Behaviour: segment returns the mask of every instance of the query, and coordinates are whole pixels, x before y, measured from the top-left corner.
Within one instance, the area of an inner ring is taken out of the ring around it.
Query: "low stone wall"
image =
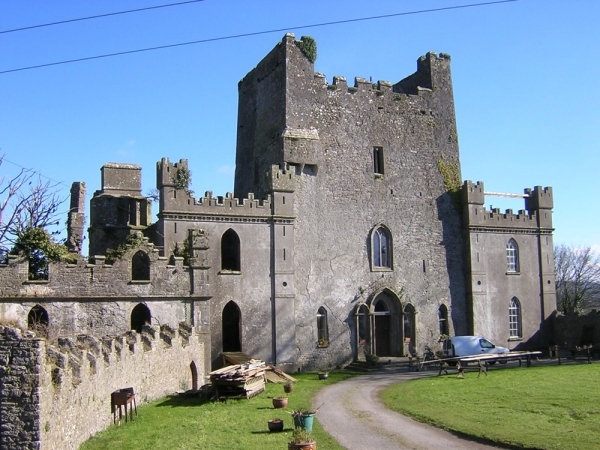
[[[76,449],[92,435],[112,424],[111,393],[121,388],[134,387],[137,405],[163,397],[176,391],[196,388],[204,383],[204,345],[191,327],[182,324],[178,331],[165,327],[146,327],[141,334],[130,332],[118,337],[95,338],[86,335],[58,340],[58,346],[47,345],[45,340],[35,338],[32,333],[0,326],[0,449]]]

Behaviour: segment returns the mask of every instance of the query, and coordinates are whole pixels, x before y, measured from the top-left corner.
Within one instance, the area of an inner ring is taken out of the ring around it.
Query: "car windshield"
[[[495,346],[489,341],[485,339],[480,339],[480,344],[481,348],[494,348]]]

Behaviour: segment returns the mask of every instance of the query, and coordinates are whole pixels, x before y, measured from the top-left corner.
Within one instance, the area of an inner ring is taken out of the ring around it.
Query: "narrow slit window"
[[[374,147],[373,150],[373,155],[374,173],[383,175],[384,173],[384,166],[383,147]]]

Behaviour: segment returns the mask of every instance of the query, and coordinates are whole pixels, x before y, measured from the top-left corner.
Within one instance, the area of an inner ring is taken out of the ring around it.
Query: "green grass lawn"
[[[477,373],[471,372],[466,374],[464,379],[459,379],[454,375],[426,378],[398,384],[388,388],[380,394],[387,407],[425,422],[450,430],[468,434],[476,437],[526,448],[549,449],[600,449],[600,364],[582,365],[544,366],[491,370],[488,376],[477,377]]]
[[[310,407],[310,400],[319,388],[355,375],[354,372],[330,372],[328,380],[318,380],[317,373],[295,374],[296,382],[292,393],[284,395],[283,384],[268,383],[265,392],[249,400],[229,400],[221,402],[208,402],[193,398],[172,397],[159,400],[138,408],[139,415],[131,422],[117,426],[113,426],[93,437],[82,446],[82,450],[115,449],[246,449],[286,449],[293,427],[293,420],[289,412],[293,409]],[[332,449],[342,449],[335,441],[324,432],[318,421],[319,414],[317,413],[312,435],[316,439],[319,448]],[[284,419],[284,433],[269,433],[266,421],[274,418]],[[289,406],[285,409],[273,409],[271,397],[289,396]]]

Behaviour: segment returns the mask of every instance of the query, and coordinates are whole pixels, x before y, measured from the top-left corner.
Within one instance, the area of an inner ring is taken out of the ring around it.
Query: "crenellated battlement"
[[[28,280],[29,265],[26,258],[10,255],[7,264],[0,265],[0,295],[5,299],[18,299],[23,302],[27,299],[78,298],[85,296],[101,298],[106,297],[170,296],[175,295],[185,297],[195,296],[190,291],[190,269],[183,266],[182,258],[169,258],[161,256],[161,248],[147,242],[147,238],[143,238],[141,244],[128,247],[124,253],[109,264],[105,255],[93,255],[89,262],[81,258],[74,265],[61,262],[50,262],[49,267],[49,276],[47,280]],[[140,251],[147,255],[149,263],[149,280],[133,280],[132,267],[134,255]]]
[[[124,388],[133,388],[137,405],[169,395],[179,390],[198,388],[204,381],[204,343],[189,324],[181,323],[178,329],[166,327],[144,327],[142,333],[129,332],[116,336],[97,337],[88,335],[80,335],[75,338],[59,338],[55,345],[29,331],[0,326],[0,371],[5,389],[0,392],[0,401],[3,405],[3,426],[0,432],[0,442],[7,448],[49,448],[76,449],[92,435],[108,427],[113,421],[111,393]]]
[[[284,164],[275,164],[271,166],[271,170],[266,173],[269,188],[271,191],[292,192],[295,190],[296,176],[296,167],[293,165]]]
[[[157,164],[157,187],[160,192],[160,215],[171,214],[216,215],[227,215],[236,216],[243,215],[258,216],[269,215],[271,207],[271,200],[269,196],[263,200],[254,199],[254,193],[249,193],[246,198],[235,198],[230,191],[224,196],[214,196],[212,191],[206,191],[204,195],[197,200],[190,192],[181,186],[181,181],[189,172],[187,159],[182,159],[177,163],[170,163],[168,158],[163,158]]]
[[[462,194],[464,209],[464,215],[470,227],[495,227],[531,229],[546,228],[551,228],[552,191],[551,187],[542,188],[538,186],[532,189],[524,189],[524,194],[513,194],[489,192],[485,192],[483,182],[474,183],[468,180],[463,183]],[[520,210],[515,214],[511,208],[502,212],[497,208],[486,209],[484,205],[486,195],[493,196],[523,198],[525,209]]]
[[[53,383],[58,390],[62,388],[67,378],[74,387],[81,383],[84,371],[93,376],[98,372],[100,362],[107,368],[113,364],[118,364],[128,359],[134,359],[148,352],[163,350],[175,347],[185,348],[194,340],[198,340],[194,327],[181,322],[178,329],[173,329],[167,325],[155,326],[145,325],[140,334],[133,331],[128,331],[118,336],[95,337],[90,335],[79,335],[74,338],[70,337],[58,338],[56,345],[46,345],[46,361],[51,367]],[[69,372],[68,377],[64,376]]]

